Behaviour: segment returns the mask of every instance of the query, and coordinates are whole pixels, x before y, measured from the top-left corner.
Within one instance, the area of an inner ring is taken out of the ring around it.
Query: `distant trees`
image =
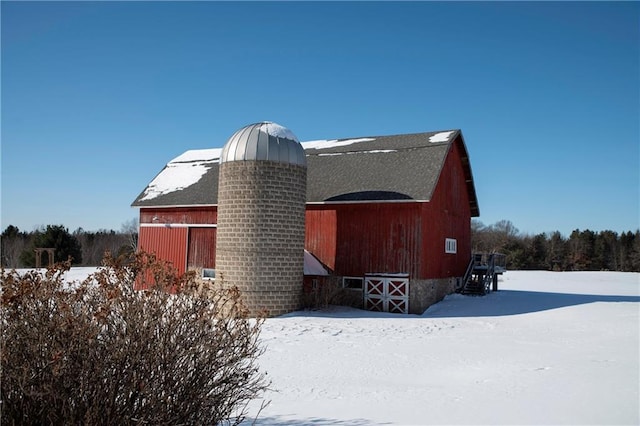
[[[83,264],[89,266],[99,265],[106,252],[109,252],[115,255],[127,254],[135,252],[135,247],[131,247],[130,238],[129,234],[113,231],[115,230],[100,230],[93,232],[88,232],[79,227],[73,234],[80,242],[82,249],[82,253],[84,261]]]
[[[20,263],[28,267],[34,267],[36,264],[34,248],[55,248],[54,257],[53,262],[63,262],[70,258],[72,263],[77,265],[82,263],[82,253],[80,244],[76,237],[70,234],[67,229],[62,225],[47,225],[47,228],[36,231],[30,240],[30,244],[20,253]],[[48,258],[47,261],[52,261]]]
[[[122,224],[121,230],[121,234],[125,237],[126,243],[126,250],[132,253],[137,250],[138,242],[138,237],[139,219],[136,217]],[[122,246],[120,250],[122,252]]]
[[[558,231],[533,235],[521,233],[509,220],[502,220],[492,225],[485,225],[477,220],[473,220],[471,226],[473,252],[500,252],[507,255],[507,265],[509,269],[587,270],[640,271],[640,230],[619,233],[609,230],[597,232],[575,229],[567,238]],[[13,225],[9,225],[0,236],[1,247],[0,258],[1,265],[8,268],[35,267],[34,247],[56,247],[55,261],[66,261],[68,256],[72,256],[74,265],[89,266],[100,265],[105,253],[109,252],[117,256],[135,252],[137,248],[138,230],[137,218],[124,223],[119,231],[109,230],[86,231],[80,227],[71,234],[61,225],[50,225],[29,233],[23,232]]]
[[[16,227],[10,224],[2,233],[0,236],[0,249],[1,257],[0,259],[1,265],[10,268],[16,268],[20,267],[20,256],[30,240],[30,236],[26,233],[22,232]]]
[[[10,225],[0,234],[1,250],[0,262],[2,266],[8,268],[23,268],[35,266],[35,248],[55,248],[55,262],[66,261],[71,256],[73,265],[88,266],[99,266],[106,252],[109,252],[116,256],[135,252],[137,247],[138,227],[137,218],[123,224],[120,231],[108,230],[89,231],[79,228],[71,233],[63,225],[47,225],[29,233],[20,231],[17,227]],[[47,265],[49,260],[45,252],[42,259],[43,265]]]
[[[477,252],[500,252],[507,255],[507,268],[514,269],[570,270],[591,270],[640,271],[640,230],[625,232],[621,234],[608,230],[598,232],[575,229],[567,239],[558,231],[533,235],[520,233],[511,222],[504,220],[488,226],[474,220],[472,224],[472,251]]]

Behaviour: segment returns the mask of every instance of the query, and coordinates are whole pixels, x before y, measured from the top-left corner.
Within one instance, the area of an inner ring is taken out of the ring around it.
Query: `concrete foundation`
[[[446,295],[454,293],[457,287],[459,280],[458,278],[443,278],[439,279],[431,279],[421,280],[411,279],[409,286],[410,291],[409,300],[409,313],[421,315],[430,306],[442,300]]]

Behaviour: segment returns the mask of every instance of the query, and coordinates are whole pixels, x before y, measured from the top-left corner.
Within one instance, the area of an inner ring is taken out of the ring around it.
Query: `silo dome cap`
[[[220,163],[232,161],[258,161],[262,160],[286,163],[297,165],[306,166],[306,159],[303,147],[291,130],[273,122],[266,121],[246,126],[235,132],[224,145],[220,159]]]

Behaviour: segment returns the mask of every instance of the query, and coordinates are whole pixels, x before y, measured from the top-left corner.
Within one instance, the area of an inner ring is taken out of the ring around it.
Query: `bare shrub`
[[[148,254],[138,253],[124,261],[107,256],[102,269],[83,282],[69,286],[63,278],[71,263],[59,264],[44,275],[32,272],[23,275],[2,270],[1,397],[2,424],[238,424],[247,416],[247,403],[267,389],[266,377],[258,370],[257,359],[261,352],[258,340],[262,319],[250,319],[237,290],[196,291],[192,274],[178,276],[172,268]]]
[[[302,295],[301,302],[303,308],[308,309],[323,309],[331,305],[337,305],[358,307],[362,307],[361,300],[362,296],[360,292],[359,298],[350,291],[342,287],[339,277],[319,277],[305,284]]]

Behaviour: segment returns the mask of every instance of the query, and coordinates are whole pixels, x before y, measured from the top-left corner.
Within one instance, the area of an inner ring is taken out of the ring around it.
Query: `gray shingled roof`
[[[302,142],[307,158],[307,203],[313,203],[375,200],[384,201],[405,200],[430,201],[451,144],[456,143],[461,147],[463,165],[465,172],[472,216],[479,216],[479,210],[467,152],[461,131],[455,130],[444,132],[435,132],[325,141]],[[217,205],[217,197],[219,165],[215,150],[203,150],[199,158],[200,151],[189,151],[168,164],[131,205],[135,207]],[[192,178],[183,189],[179,184],[163,188],[157,184],[182,168],[181,176],[190,172],[189,167],[198,167],[202,174],[200,178]]]

